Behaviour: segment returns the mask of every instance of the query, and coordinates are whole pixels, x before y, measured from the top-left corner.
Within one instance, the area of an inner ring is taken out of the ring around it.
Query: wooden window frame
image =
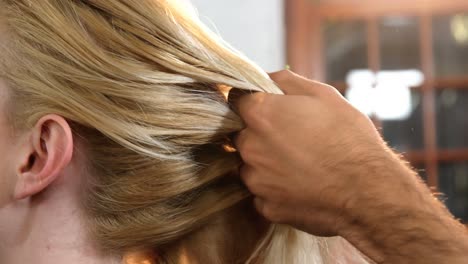
[[[320,81],[325,81],[325,75],[324,38],[322,30],[322,24],[325,19],[355,20],[357,19],[366,21],[367,27],[368,65],[370,70],[378,72],[380,66],[380,62],[378,18],[389,16],[415,16],[419,18],[421,68],[426,80],[422,86],[413,88],[422,92],[424,150],[420,151],[411,151],[403,155],[413,164],[425,164],[428,185],[437,190],[439,186],[438,179],[438,165],[442,162],[468,161],[468,149],[440,149],[437,145],[436,100],[436,90],[444,89],[448,86],[452,89],[468,89],[468,75],[443,78],[436,78],[434,73],[433,32],[432,17],[437,15],[452,14],[468,11],[468,0],[394,0],[390,1],[384,0],[285,0],[287,39],[287,61],[293,71],[310,78]],[[346,88],[346,84],[342,82],[331,83],[343,93]],[[379,121],[375,120],[377,126],[379,127]]]

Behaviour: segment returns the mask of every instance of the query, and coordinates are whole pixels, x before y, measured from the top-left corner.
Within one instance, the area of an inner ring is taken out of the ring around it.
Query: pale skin
[[[342,236],[376,263],[454,263],[465,263],[468,258],[468,230],[455,219],[418,178],[405,162],[389,149],[369,119],[349,104],[333,87],[306,79],[287,70],[269,75],[285,92],[286,96],[258,93],[232,98],[233,104],[246,123],[246,128],[238,134],[234,142],[245,164],[240,169],[241,178],[256,197],[255,202],[258,211],[270,221],[292,225],[309,233],[321,236]]]
[[[85,147],[73,134],[67,121],[61,116],[52,114],[42,117],[31,130],[19,132],[13,130],[7,119],[5,105],[8,99],[8,89],[4,81],[0,80],[0,153],[5,153],[0,162],[0,170],[2,174],[0,178],[0,238],[0,263],[17,264],[31,263],[40,264],[80,264],[84,263],[95,264],[154,264],[156,258],[152,252],[143,250],[132,252],[124,252],[120,255],[106,255],[100,252],[88,235],[80,201],[84,183],[88,176],[83,169],[86,159],[84,153]]]
[[[84,176],[82,174],[83,158],[79,150],[80,146],[75,146],[70,128],[66,120],[57,115],[47,115],[40,119],[32,129],[19,133],[13,132],[5,114],[5,103],[8,97],[6,84],[0,81],[0,109],[2,109],[0,117],[0,152],[4,154],[0,162],[0,170],[2,174],[0,178],[0,240],[0,263],[16,264],[25,263],[50,264],[59,263],[96,263],[122,263],[119,258],[101,255],[87,238],[83,220],[79,208],[79,192]]]

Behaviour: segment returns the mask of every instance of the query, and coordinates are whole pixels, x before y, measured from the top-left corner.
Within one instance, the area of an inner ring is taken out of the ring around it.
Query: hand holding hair
[[[468,235],[466,230],[431,193],[407,164],[386,145],[369,118],[350,105],[333,87],[306,79],[286,70],[270,75],[286,95],[259,93],[241,96],[234,103],[246,126],[236,137],[235,144],[244,162],[239,174],[246,185],[255,196],[256,209],[271,222],[288,224],[312,234],[322,236],[342,236],[377,263],[465,263],[468,256]]]

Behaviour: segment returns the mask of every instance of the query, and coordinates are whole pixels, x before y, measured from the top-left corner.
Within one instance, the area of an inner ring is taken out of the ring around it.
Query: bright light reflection
[[[457,15],[452,18],[451,23],[451,28],[452,34],[458,44],[468,44],[468,15]]]
[[[375,81],[375,77],[374,73],[369,70],[353,70],[348,74],[347,79],[348,88],[346,92],[346,98],[358,109],[365,114],[370,116],[374,111],[372,101],[373,94],[374,92],[373,88]]]
[[[418,70],[381,71],[376,74],[369,70],[352,70],[347,77],[347,81],[349,88],[346,95],[351,104],[367,115],[375,114],[380,120],[404,120],[409,118],[413,109],[410,87],[419,86],[424,82],[424,75]]]

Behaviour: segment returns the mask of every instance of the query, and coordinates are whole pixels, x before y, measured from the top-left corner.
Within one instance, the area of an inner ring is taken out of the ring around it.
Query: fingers
[[[261,178],[259,176],[257,171],[252,167],[247,164],[244,164],[239,170],[239,175],[242,181],[249,190],[250,192],[256,196],[262,196],[264,195],[262,187],[262,183],[260,182]]]
[[[230,90],[228,97],[228,101],[231,106],[242,118],[246,123],[248,127],[254,127],[260,124],[265,125],[265,120],[270,116],[277,114],[275,107],[278,107],[277,103],[280,103],[285,101],[284,95],[280,95],[257,92],[253,93],[249,91],[234,88]],[[289,71],[282,71],[270,74],[271,79],[276,82],[279,87],[284,91],[286,95],[290,95],[311,96],[324,99],[338,96],[342,97],[336,89],[328,85],[310,80]]]
[[[250,94],[253,94],[249,91],[245,90],[236,88],[233,88],[229,90],[227,97],[228,104],[232,107],[231,108],[237,112],[238,112],[237,103],[241,97],[246,96]]]
[[[252,92],[236,88],[234,88],[229,91],[228,98],[228,102],[232,109],[236,112],[243,117],[247,115],[248,117],[251,112],[256,110],[264,101],[266,96],[271,95],[269,94],[257,92],[253,93]]]
[[[268,143],[265,142],[264,138],[255,131],[248,127],[239,132],[234,136],[233,141],[235,147],[238,151],[241,157],[244,162],[253,165],[259,165],[264,160],[265,152],[269,150],[267,147],[265,150],[265,147]]]
[[[246,186],[249,190],[251,192],[255,194],[256,194],[254,188],[255,190],[255,185],[254,178],[255,176],[251,167],[246,164],[245,164],[241,166],[239,170],[239,175],[242,181]]]
[[[287,70],[271,73],[269,75],[272,80],[281,88],[286,95],[300,95],[319,96],[325,93],[334,92],[332,93],[337,93],[337,91],[334,87],[318,82],[311,80]]]
[[[285,222],[285,215],[287,215],[283,213],[282,205],[276,203],[272,203],[265,200],[259,197],[255,197],[254,200],[254,205],[257,211],[264,217],[268,220],[275,223],[281,223]]]
[[[279,97],[283,97],[285,95],[280,95],[264,93],[258,93],[253,94],[240,96],[235,102],[233,106],[235,110],[241,117],[247,126],[254,130],[261,131],[270,128],[271,122],[277,112],[275,112],[278,107],[275,103]]]
[[[296,95],[320,97],[323,96],[332,96],[341,95],[335,88],[329,85],[311,80],[296,74],[290,71],[284,70],[278,72],[270,73],[269,76],[283,91],[287,95]],[[272,98],[274,98],[281,95],[270,94],[258,92],[253,92],[235,88],[234,88],[229,91],[228,100],[229,103],[236,112],[244,118],[247,117],[252,113],[254,114]]]
[[[254,196],[254,205],[257,211],[262,215],[268,220],[272,222],[279,223],[284,222],[287,214],[281,200],[271,199],[271,196],[267,195],[272,192],[264,188],[264,183],[263,185],[261,181],[262,177],[258,173],[253,167],[247,165],[243,165],[240,170],[240,176],[242,180],[245,184],[249,190]]]

